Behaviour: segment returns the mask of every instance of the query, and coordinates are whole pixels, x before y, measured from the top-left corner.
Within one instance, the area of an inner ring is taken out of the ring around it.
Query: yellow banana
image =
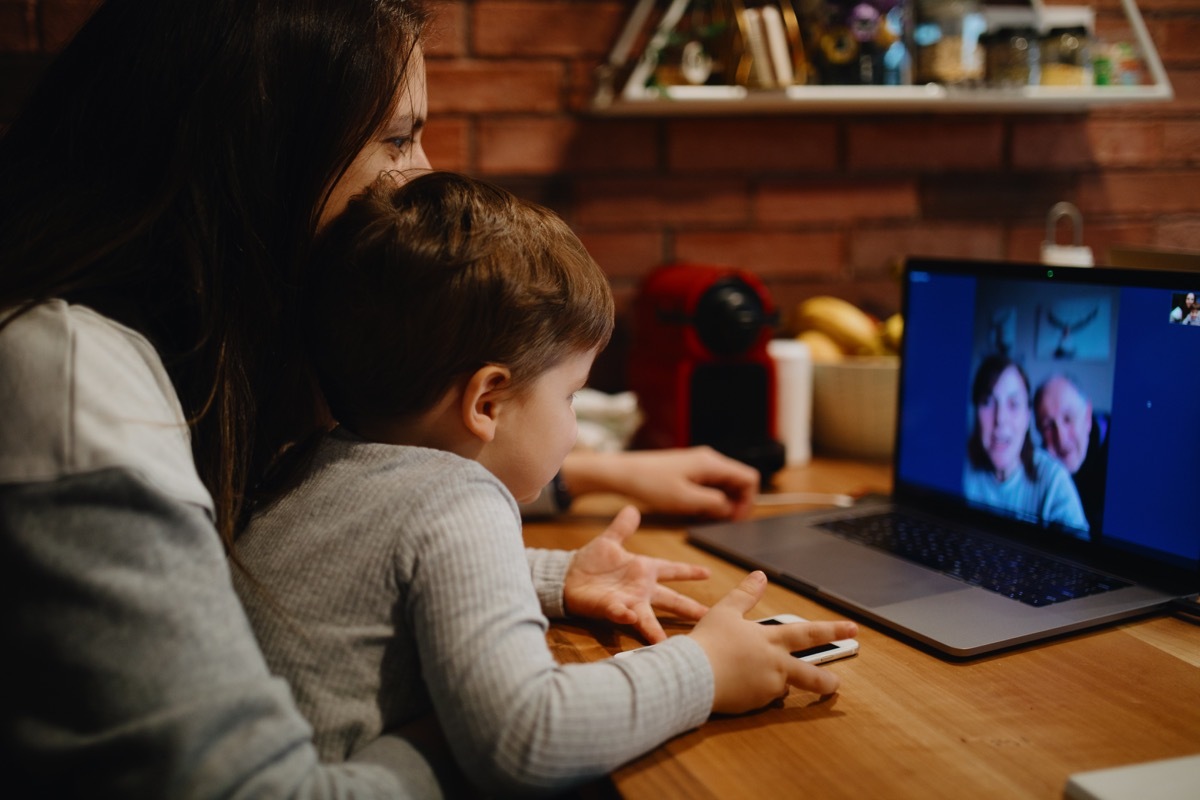
[[[899,353],[902,340],[904,324],[903,318],[900,313],[896,313],[885,319],[881,327],[881,332],[882,340],[889,352],[895,353]]]
[[[878,323],[864,312],[849,302],[833,296],[820,295],[806,299],[798,304],[796,314],[796,327],[799,332],[814,330],[823,333],[836,342],[843,353],[850,355],[875,355],[880,353],[880,336]]]
[[[796,338],[807,345],[814,363],[830,363],[842,360],[844,355],[839,345],[825,333],[814,329],[810,329],[801,332]]]

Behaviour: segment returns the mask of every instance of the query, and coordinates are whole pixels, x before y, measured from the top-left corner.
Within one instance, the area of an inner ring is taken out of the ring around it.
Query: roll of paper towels
[[[768,353],[774,362],[776,373],[776,434],[785,447],[787,466],[805,465],[811,458],[811,421],[813,366],[810,350],[805,343],[791,339],[775,339],[768,342]]]

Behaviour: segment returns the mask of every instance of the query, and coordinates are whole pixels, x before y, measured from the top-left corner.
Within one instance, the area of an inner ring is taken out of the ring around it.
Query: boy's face
[[[524,390],[505,399],[498,410],[495,438],[483,448],[477,460],[503,482],[519,502],[532,501],[552,479],[576,441],[578,429],[572,402],[574,393],[585,387],[596,351],[571,355],[545,372]]]

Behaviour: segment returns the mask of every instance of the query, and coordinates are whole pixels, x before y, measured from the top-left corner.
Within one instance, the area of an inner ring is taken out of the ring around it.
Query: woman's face
[[[323,226],[345,208],[350,198],[361,191],[384,172],[398,172],[404,178],[430,169],[431,165],[423,149],[422,136],[428,110],[425,69],[422,49],[418,46],[412,54],[405,80],[401,86],[393,117],[383,125],[354,159],[345,173],[334,187],[329,199],[320,216],[319,225]]]
[[[1020,465],[1021,453],[1030,423],[1030,414],[1028,388],[1016,367],[1010,365],[999,376],[990,396],[976,407],[982,447],[989,457],[998,477],[1005,478]]]

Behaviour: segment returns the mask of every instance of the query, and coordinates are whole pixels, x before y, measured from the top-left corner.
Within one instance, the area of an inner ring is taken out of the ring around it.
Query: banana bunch
[[[903,331],[903,318],[898,312],[881,322],[847,301],[833,296],[821,295],[809,298],[799,303],[796,309],[795,327],[798,332],[797,339],[807,343],[815,363],[838,361],[848,356],[898,355]]]

